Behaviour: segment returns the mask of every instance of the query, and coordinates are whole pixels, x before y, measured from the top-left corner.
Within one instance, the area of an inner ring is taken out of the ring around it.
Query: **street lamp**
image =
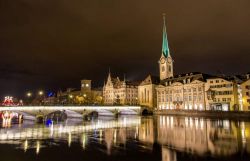
[[[44,93],[43,91],[39,91],[38,93],[41,97]]]
[[[31,92],[27,92],[26,94],[27,98],[27,104],[30,105],[31,105],[32,99],[31,100],[32,94]]]
[[[31,91],[30,93],[29,91],[26,95],[28,96],[26,97],[31,97],[32,95]]]

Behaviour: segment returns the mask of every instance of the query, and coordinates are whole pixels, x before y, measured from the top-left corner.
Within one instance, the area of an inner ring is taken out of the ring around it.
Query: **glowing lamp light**
[[[44,92],[43,91],[39,91],[38,93],[40,96],[44,94]]]
[[[31,97],[32,95],[31,91],[30,93],[29,91],[27,94],[28,97]]]

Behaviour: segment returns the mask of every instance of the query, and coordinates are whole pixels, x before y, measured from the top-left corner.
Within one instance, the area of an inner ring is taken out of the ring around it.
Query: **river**
[[[0,161],[30,161],[34,160],[39,161],[131,161],[234,161],[245,161],[250,160],[250,122],[244,121],[200,118],[168,116],[151,116],[147,117],[133,116],[125,116],[117,118],[105,117],[93,118],[89,120],[69,120],[60,123],[48,122],[45,124],[37,124],[31,121],[25,121],[19,124],[7,124],[2,121],[0,131]]]

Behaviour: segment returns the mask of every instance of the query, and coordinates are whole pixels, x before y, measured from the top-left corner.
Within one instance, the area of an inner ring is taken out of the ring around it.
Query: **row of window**
[[[136,104],[137,100],[135,99],[120,99],[121,102],[125,101],[130,102],[135,102]],[[104,102],[109,102],[110,103],[114,101],[115,101],[117,100],[109,99],[105,99]]]
[[[210,82],[211,84],[216,83],[220,83],[225,81],[223,80],[210,80]]]
[[[127,97],[137,97],[137,94],[128,94]],[[111,95],[104,95],[104,97],[113,98],[115,96]],[[124,94],[120,94],[122,95],[115,95],[118,97],[125,97],[127,95]]]
[[[224,88],[222,87],[229,88],[230,88],[234,85],[230,84],[221,84],[219,85],[210,85],[210,88]]]
[[[219,98],[215,98],[214,97],[213,102],[231,102],[231,98],[221,98],[223,99]]]
[[[185,101],[200,101],[200,103],[203,99],[202,95],[197,95],[199,96],[194,95],[193,98],[190,94],[189,96],[185,95],[184,98],[185,99],[183,99],[180,97],[174,97],[173,99],[171,95],[168,96],[164,97],[162,96],[161,98],[159,95],[158,100],[160,102],[169,102],[176,101],[178,102],[183,100]]]
[[[158,91],[158,94],[166,94],[164,93],[168,94],[177,93],[182,93],[182,89],[178,89],[176,90],[172,90],[160,91],[162,92]],[[195,88],[190,89],[192,88],[187,89],[183,89],[184,94],[186,92],[193,92],[191,91],[196,92],[197,92],[197,90],[200,92],[202,91],[202,88],[200,87],[197,88],[199,89]]]
[[[229,95],[233,94],[233,91],[215,91],[215,95]]]
[[[104,93],[116,93],[114,94],[119,93],[136,93],[139,91],[137,89],[133,89],[129,90],[130,89],[126,90],[120,90],[116,91],[115,89],[115,91],[111,90],[113,91],[106,90],[108,91],[104,91]]]

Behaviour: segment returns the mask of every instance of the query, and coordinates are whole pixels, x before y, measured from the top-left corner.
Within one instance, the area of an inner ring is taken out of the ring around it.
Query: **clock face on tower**
[[[168,63],[172,63],[170,62],[172,61],[170,57],[168,57],[167,60]]]
[[[161,58],[160,62],[162,63],[160,64],[164,64],[165,63],[165,59],[163,58]]]

